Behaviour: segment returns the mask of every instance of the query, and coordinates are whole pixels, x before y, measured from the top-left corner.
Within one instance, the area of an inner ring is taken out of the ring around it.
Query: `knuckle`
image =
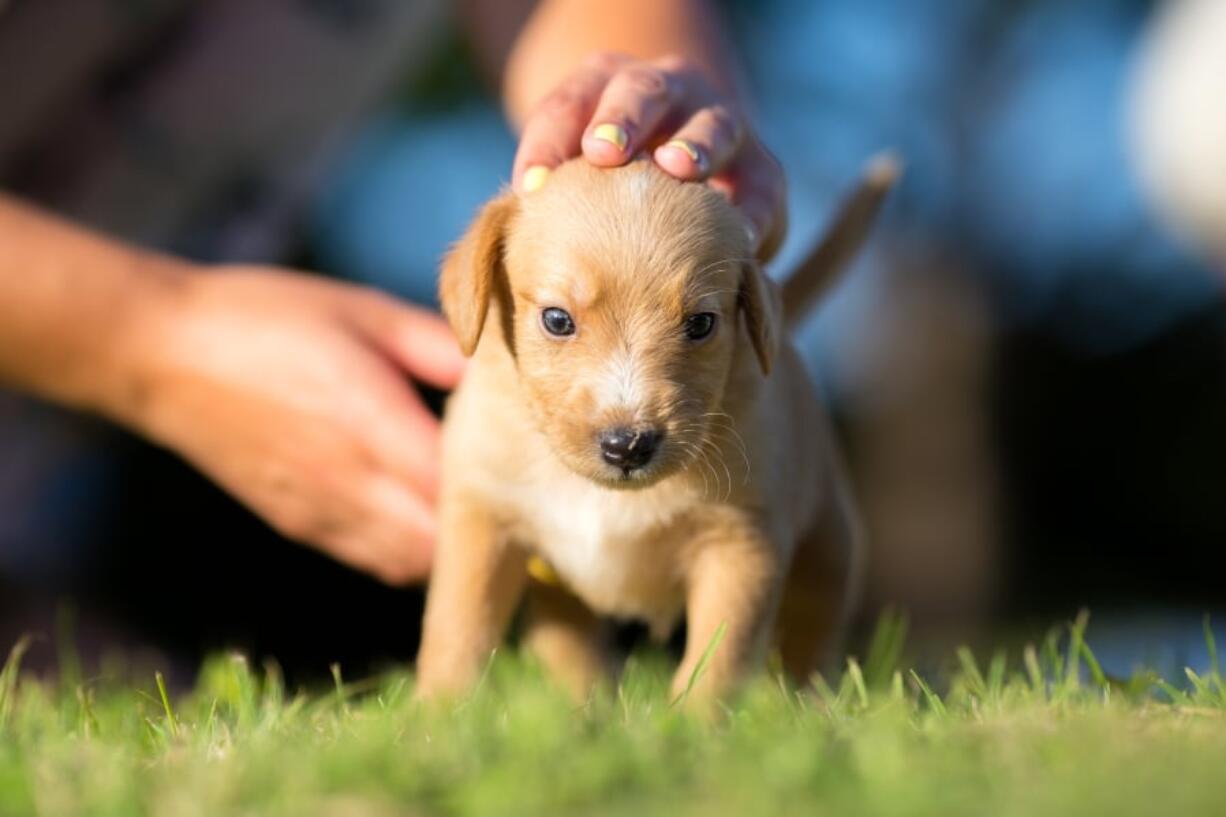
[[[654,62],[658,67],[664,71],[676,73],[684,73],[696,70],[696,65],[692,60],[679,54],[670,52],[658,58]]]
[[[584,67],[591,70],[602,72],[611,72],[615,70],[628,59],[626,55],[620,52],[612,51],[597,51],[586,57],[583,63]]]
[[[741,120],[726,105],[718,104],[707,109],[704,116],[713,139],[730,142],[736,142],[740,140],[742,129]]]
[[[671,84],[667,75],[663,71],[649,67],[637,66],[626,70],[621,74],[621,81],[624,88],[636,97],[646,101],[660,101],[667,100],[671,95]]]
[[[565,86],[548,95],[542,100],[537,109],[537,114],[553,119],[564,117],[575,117],[582,108],[584,98],[582,93],[576,88],[572,86]]]

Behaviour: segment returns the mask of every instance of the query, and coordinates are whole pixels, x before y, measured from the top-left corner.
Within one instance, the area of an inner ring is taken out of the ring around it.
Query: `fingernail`
[[[628,135],[624,128],[614,123],[604,123],[595,127],[592,133],[593,138],[615,145],[620,151],[624,151],[628,142]]]
[[[529,193],[534,192],[542,187],[547,180],[551,172],[549,167],[542,165],[535,165],[526,169],[522,178],[522,187],[524,191]]]
[[[705,169],[706,163],[704,154],[699,150],[697,146],[687,140],[681,139],[674,139],[665,143],[664,147],[671,147],[682,151],[701,169]]]

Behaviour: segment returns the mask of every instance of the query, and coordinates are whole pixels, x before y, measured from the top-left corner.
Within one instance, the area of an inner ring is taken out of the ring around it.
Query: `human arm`
[[[392,583],[421,578],[429,568],[434,535],[433,498],[437,480],[437,425],[408,382],[409,374],[443,388],[454,384],[464,364],[442,320],[373,292],[275,268],[237,267],[209,269],[108,239],[0,195],[0,383],[43,398],[105,416],[182,455],[281,532]]]

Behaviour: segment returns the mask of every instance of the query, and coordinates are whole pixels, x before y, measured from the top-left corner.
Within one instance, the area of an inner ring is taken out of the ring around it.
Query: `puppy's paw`
[[[417,681],[413,696],[416,701],[437,701],[458,699],[470,693],[478,682],[478,667],[470,664],[420,656],[417,663]]]

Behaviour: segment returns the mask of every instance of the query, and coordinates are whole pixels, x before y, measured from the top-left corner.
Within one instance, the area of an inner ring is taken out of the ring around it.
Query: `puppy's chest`
[[[682,563],[686,514],[695,507],[695,500],[683,490],[609,491],[579,480],[564,480],[536,493],[535,500],[519,506],[523,543],[545,558],[566,586],[600,614],[643,619],[660,635],[672,629],[684,606]]]

